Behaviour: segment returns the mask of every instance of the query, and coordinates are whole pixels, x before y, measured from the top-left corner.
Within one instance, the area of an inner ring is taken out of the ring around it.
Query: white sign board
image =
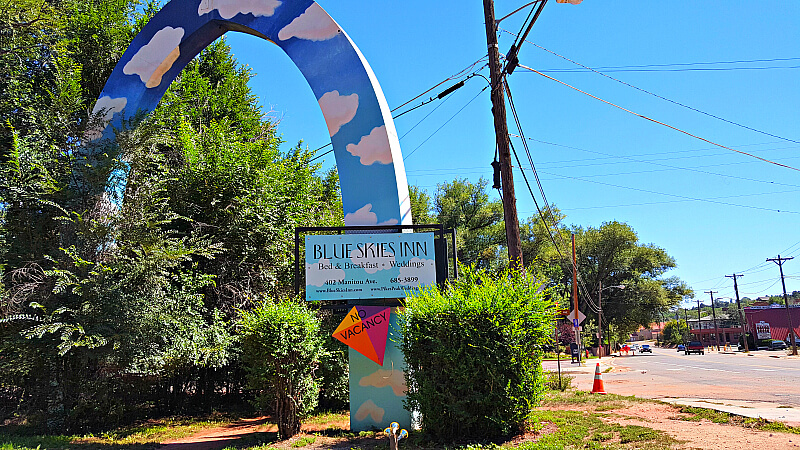
[[[763,321],[759,321],[761,322],[755,324],[756,334],[757,339],[771,339],[770,324]]]
[[[577,319],[579,324],[583,322],[586,319],[586,315],[579,311],[578,310],[578,314]],[[573,310],[566,316],[570,321],[574,322],[574,319],[576,319],[575,312],[575,310]]]
[[[418,291],[421,287],[434,285],[436,281],[436,271],[434,241],[433,233],[376,233],[372,234],[331,235],[309,235],[305,236],[306,248],[305,262],[306,272],[306,299],[311,301],[322,300],[388,298],[401,298]]]

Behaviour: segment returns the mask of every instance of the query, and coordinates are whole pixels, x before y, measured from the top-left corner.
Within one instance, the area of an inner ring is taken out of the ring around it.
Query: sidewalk
[[[782,422],[791,426],[796,426],[800,425],[800,409],[793,408],[789,406],[780,405],[779,403],[736,400],[707,399],[699,398],[668,398],[660,398],[657,400],[679,405],[711,409],[750,418],[762,418],[771,421]]]

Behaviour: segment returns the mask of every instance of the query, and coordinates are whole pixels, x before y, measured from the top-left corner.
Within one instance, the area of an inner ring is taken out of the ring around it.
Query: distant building
[[[740,337],[743,331],[736,320],[727,312],[721,312],[716,315],[716,329],[712,315],[699,318],[700,320],[689,318],[688,323],[692,336],[692,340],[699,340],[705,345],[717,345],[717,338],[715,338],[715,332],[719,333],[718,335],[719,345],[737,345]]]
[[[641,326],[637,332],[631,334],[631,341],[646,340],[658,340],[661,338],[661,334],[666,322],[659,322],[657,323],[653,323],[647,328]]]
[[[769,325],[770,338],[778,340],[788,340],[789,336],[789,321],[785,305],[775,304],[769,305],[744,307],[745,319],[749,331],[755,333],[756,325],[763,322]],[[796,340],[800,343],[800,305],[790,305],[789,311],[791,312],[792,324],[794,328]]]

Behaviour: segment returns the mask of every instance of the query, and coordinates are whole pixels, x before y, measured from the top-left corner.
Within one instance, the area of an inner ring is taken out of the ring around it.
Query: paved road
[[[639,354],[612,358],[614,369],[603,376],[606,392],[652,398],[677,397],[688,397],[769,402],[800,408],[800,357],[775,357],[785,352],[756,351],[752,356],[737,352],[733,354],[713,353],[686,355],[673,349],[654,348],[654,354]],[[575,373],[577,387],[591,389],[593,376],[582,373]],[[561,367],[571,368],[568,362]]]

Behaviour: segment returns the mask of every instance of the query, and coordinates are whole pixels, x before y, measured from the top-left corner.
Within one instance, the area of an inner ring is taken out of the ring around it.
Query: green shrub
[[[319,314],[321,321],[321,332],[325,351],[319,367],[320,382],[319,408],[324,411],[339,411],[347,409],[349,405],[349,365],[348,346],[336,339],[332,338],[333,333],[341,322],[341,317],[322,310]]]
[[[565,391],[570,388],[571,388],[571,384],[574,377],[563,373],[559,376],[558,372],[549,371],[545,373],[546,379],[546,385],[548,389],[553,390]]]
[[[490,439],[521,431],[532,408],[540,399],[544,386],[541,364],[541,348],[553,333],[553,311],[550,302],[540,290],[541,286],[531,274],[526,277],[508,270],[495,277],[466,268],[460,278],[443,290],[433,287],[409,298],[400,319],[405,332],[401,345],[407,364],[406,379],[408,386],[406,408],[420,412],[422,429],[430,438],[438,440]]]
[[[243,359],[248,375],[248,385],[257,392],[255,405],[262,410],[272,405],[281,438],[288,439],[299,432],[301,421],[316,407],[319,390],[315,375],[315,371],[324,352],[322,342],[319,319],[304,303],[294,300],[273,303],[266,301],[257,306],[254,310],[243,312],[240,322],[243,330]]]

